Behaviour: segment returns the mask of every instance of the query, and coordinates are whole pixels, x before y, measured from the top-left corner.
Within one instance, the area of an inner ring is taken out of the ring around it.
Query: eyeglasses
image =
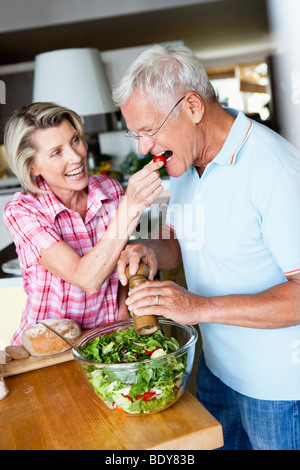
[[[144,138],[149,140],[153,140],[154,136],[159,132],[171,114],[179,104],[185,97],[187,95],[185,95],[176,103],[167,116],[163,122],[159,127],[154,133],[138,134],[133,131],[127,130],[125,134],[126,137],[136,139]]]

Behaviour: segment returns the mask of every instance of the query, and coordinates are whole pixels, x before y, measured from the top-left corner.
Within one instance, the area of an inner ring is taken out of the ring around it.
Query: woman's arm
[[[125,247],[130,236],[138,223],[140,215],[145,208],[151,205],[163,190],[157,169],[161,166],[160,162],[155,163],[151,162],[139,172],[133,175],[129,181],[127,190],[120,204],[118,209],[107,230],[102,237],[89,253],[81,257],[75,250],[64,241],[59,242],[47,249],[42,249],[39,263],[52,273],[64,280],[82,289],[91,294],[97,293],[103,283],[114,269],[121,253]]]

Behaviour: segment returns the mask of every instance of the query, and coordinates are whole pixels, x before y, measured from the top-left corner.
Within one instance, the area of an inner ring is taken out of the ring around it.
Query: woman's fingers
[[[163,190],[160,177],[158,170],[162,165],[161,162],[153,163],[155,162],[151,161],[143,169],[131,176],[128,182],[128,186],[126,192],[128,199],[131,204],[143,204],[146,208],[156,199]]]

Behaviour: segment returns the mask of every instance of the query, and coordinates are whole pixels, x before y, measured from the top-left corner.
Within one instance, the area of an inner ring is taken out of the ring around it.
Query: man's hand
[[[132,276],[138,271],[139,263],[143,263],[148,266],[150,272],[148,280],[152,281],[157,272],[158,262],[155,254],[152,248],[144,244],[134,244],[132,245],[128,245],[122,253],[117,264],[117,270],[118,276],[120,281],[123,286],[127,285],[128,281],[125,272],[126,267],[129,266],[129,271]]]
[[[201,308],[201,303],[204,303],[206,299],[200,296],[193,294],[182,287],[171,281],[155,281],[151,282],[146,282],[139,285],[130,290],[126,302],[129,310],[134,312],[135,315],[156,315],[163,316],[174,321],[184,324],[195,324],[200,322]]]

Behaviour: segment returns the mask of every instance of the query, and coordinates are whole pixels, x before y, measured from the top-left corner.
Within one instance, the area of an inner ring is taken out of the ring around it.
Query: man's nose
[[[138,142],[138,150],[141,155],[147,155],[150,151],[154,144],[154,141],[151,140],[145,137],[139,137]]]

